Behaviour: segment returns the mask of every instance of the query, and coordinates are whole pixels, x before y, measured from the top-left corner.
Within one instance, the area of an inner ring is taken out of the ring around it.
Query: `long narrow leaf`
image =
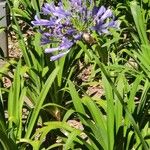
[[[59,68],[56,68],[50,75],[45,84],[43,87],[42,91],[40,93],[35,107],[32,114],[28,127],[25,137],[25,138],[29,138],[33,129],[34,126],[37,118],[41,109],[42,105],[49,90],[51,86],[54,81],[54,78],[55,80],[57,74],[59,70]]]
[[[120,101],[122,105],[124,110],[125,110],[126,114],[128,117],[130,121],[134,128],[134,129],[136,132],[142,143],[144,150],[148,150],[147,144],[146,144],[144,139],[139,129],[139,128],[136,123],[133,117],[130,113],[121,96],[117,90],[112,80],[111,80],[104,67],[99,61],[97,57],[95,55],[95,60],[101,69],[109,83],[112,87],[113,88],[116,95]]]

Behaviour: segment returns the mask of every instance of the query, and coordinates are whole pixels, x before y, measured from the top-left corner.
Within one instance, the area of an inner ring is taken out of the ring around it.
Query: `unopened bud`
[[[82,36],[82,37],[85,41],[86,42],[91,45],[95,43],[96,41],[89,33],[85,32],[84,32]]]

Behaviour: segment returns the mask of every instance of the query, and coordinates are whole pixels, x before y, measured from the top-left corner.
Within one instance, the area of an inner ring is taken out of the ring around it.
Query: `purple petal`
[[[51,43],[58,43],[58,41],[50,40],[49,37],[43,36],[42,35],[41,42],[42,46],[43,45]]]
[[[101,33],[109,34],[107,33],[109,33],[108,29],[101,29]]]
[[[58,51],[68,49],[73,46],[74,42],[71,41],[65,38],[63,38],[61,43],[60,46],[59,46],[55,48],[47,48],[45,49],[45,53],[50,53],[60,50]]]
[[[82,33],[80,33],[78,34],[73,36],[75,40],[80,40],[82,36]]]
[[[113,21],[111,22],[107,22],[101,25],[100,28],[106,28],[111,26],[112,24],[113,26]]]
[[[106,12],[106,8],[103,6],[101,6],[96,15],[98,17],[99,17]]]
[[[71,14],[65,11],[61,8],[60,7],[56,7],[54,13],[53,11],[53,15],[58,16],[56,17],[64,18],[70,15]]]
[[[107,9],[103,6],[101,6],[98,10],[95,10],[95,14],[96,13],[94,17],[94,22],[99,23],[97,24],[102,24],[103,22],[102,18],[101,17],[105,14],[106,10]],[[97,14],[96,12],[97,11]]]
[[[92,12],[92,16],[95,16],[97,13],[99,9],[98,7],[94,6]]]
[[[74,42],[70,40],[69,40],[65,37],[64,36],[60,45],[61,49],[68,49],[73,46]]]
[[[50,40],[46,37],[42,37],[41,40],[41,44],[44,45],[50,43]]]
[[[45,49],[45,53],[51,53],[55,51],[61,50],[61,48],[59,47],[55,47],[57,48],[47,48]]]
[[[60,18],[64,18],[70,15],[70,13],[65,10],[64,9],[62,5],[62,3],[58,3],[60,4],[57,6],[54,5],[54,2],[53,2],[49,4],[47,3],[45,3],[43,8],[42,9],[43,13],[48,15],[49,14],[54,14],[52,15],[56,16]]]
[[[48,14],[50,14],[54,7],[55,7],[54,4],[55,3],[47,4],[49,3],[45,3],[44,6],[43,8],[42,6],[42,10],[45,15]]]
[[[116,20],[118,21],[114,21],[114,23],[112,27],[116,28],[117,29],[121,28],[120,27],[120,21]]]
[[[111,10],[109,9],[107,10],[106,11],[101,17],[101,20],[105,20],[105,19],[113,16],[113,14]]]
[[[82,1],[80,0],[71,0],[71,6],[74,8],[78,8],[82,6]]]
[[[112,21],[106,23],[101,26],[101,28],[105,28],[109,27],[112,28],[110,27],[115,28],[119,28],[119,23],[116,21],[112,20]]]
[[[73,33],[77,30],[73,29],[68,29],[67,32],[68,35],[73,35]]]
[[[35,21],[30,22],[35,26],[51,26],[55,24],[53,23],[55,22],[44,19],[39,19],[36,15],[35,17]]]
[[[57,60],[67,54],[69,51],[67,51],[62,53],[61,53],[55,56],[50,57],[50,61],[54,61]]]
[[[45,36],[48,37],[53,37],[54,34],[46,32],[42,34]]]

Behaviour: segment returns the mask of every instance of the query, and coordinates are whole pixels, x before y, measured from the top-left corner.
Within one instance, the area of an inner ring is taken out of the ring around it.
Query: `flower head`
[[[42,12],[41,13],[48,19],[42,19],[36,16],[35,15],[35,20],[31,23],[35,26],[40,26],[43,28],[39,31],[42,35],[41,44],[48,44],[55,43],[56,47],[47,48],[45,49],[45,53],[52,53],[57,51],[58,54],[49,58],[53,61],[56,60],[60,58],[69,52],[71,47],[75,44],[77,40],[79,40],[84,36],[82,36],[85,32],[89,33],[93,30],[100,34],[107,33],[109,33],[108,29],[111,28],[118,28],[118,24],[111,10],[107,9],[103,6],[99,8],[93,5],[92,0],[89,1],[90,5],[91,6],[87,7],[86,0],[71,0],[68,2],[69,8],[68,6],[66,10],[62,2],[59,2],[56,7],[53,1],[49,4],[47,3],[46,2],[42,8]]]

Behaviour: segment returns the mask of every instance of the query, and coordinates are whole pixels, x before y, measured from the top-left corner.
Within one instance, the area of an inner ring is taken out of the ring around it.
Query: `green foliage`
[[[96,42],[90,45],[83,40],[79,41],[66,56],[54,62],[49,61],[49,55],[45,55],[40,44],[40,35],[35,28],[33,29],[31,23],[35,14],[40,15],[40,10],[45,0],[6,0],[10,10],[11,20],[10,29],[15,33],[22,55],[19,59],[4,59],[5,64],[0,67],[0,149],[14,149],[18,150],[29,149],[40,150],[61,149],[68,150],[72,149],[107,150],[119,149],[124,150],[134,149],[139,150],[146,150],[150,149],[150,125],[149,121],[150,113],[150,81],[149,42],[149,30],[150,10],[149,12],[150,2],[147,0],[141,1],[121,0],[117,1],[113,0],[109,1],[105,0],[95,1],[97,5],[104,5],[109,6],[113,9],[121,23],[120,30],[109,29],[111,34],[107,35],[99,35],[94,32],[91,35]],[[89,87],[94,87],[100,84],[103,93],[102,96],[94,97],[87,92]],[[86,71],[87,66],[91,67],[88,72],[87,79],[83,81],[81,74]],[[25,41],[25,34],[30,27],[34,35],[28,36]],[[4,80],[6,78],[10,80],[10,86],[6,88]],[[72,126],[69,121],[77,121],[80,127],[76,128],[75,124]],[[22,28],[21,22],[26,25],[27,30]],[[62,1],[67,5],[67,0]],[[47,0],[49,3],[51,0]]]
[[[106,94],[105,93],[106,99],[103,99],[104,103],[105,103],[105,107],[100,103],[101,99],[95,101],[90,98],[86,96],[80,99],[74,85],[70,81],[69,85],[70,93],[72,97],[76,112],[77,112],[81,121],[84,126],[83,132],[89,137],[88,141],[93,147],[94,143],[96,147],[93,149],[99,149],[100,146],[102,150],[103,149],[119,149],[117,148],[126,149],[130,149],[138,147],[139,148],[149,149],[149,145],[147,140],[144,140],[149,133],[147,124],[141,127],[141,118],[133,118],[133,116],[138,116],[137,109],[141,103],[136,106],[134,99],[136,95],[139,90],[139,83],[142,79],[142,76],[138,76],[136,80],[130,85],[128,85],[128,81],[125,78],[124,74],[121,73],[116,80],[116,83],[110,82],[108,77],[104,72],[103,79],[103,83]],[[132,134],[132,139],[136,140],[135,144],[130,138],[129,134]],[[116,88],[112,85],[117,85],[117,89],[113,89]],[[131,89],[127,89],[127,87],[131,87]],[[142,132],[145,130],[146,134]],[[146,91],[144,89],[143,93]],[[121,99],[124,98],[124,101]],[[92,135],[92,140],[91,138]]]

